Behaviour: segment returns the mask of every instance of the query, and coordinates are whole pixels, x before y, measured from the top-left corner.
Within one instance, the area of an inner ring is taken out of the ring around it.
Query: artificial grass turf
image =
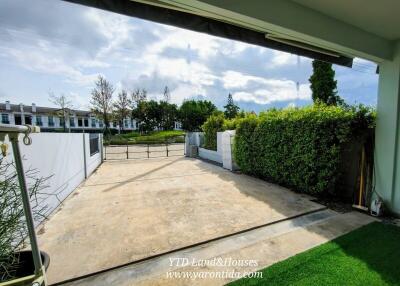
[[[266,285],[270,286],[277,285],[363,285],[367,286],[372,285],[400,285],[400,228],[396,226],[375,222],[340,237],[334,240],[275,264],[262,270],[263,274],[263,278],[252,278],[237,280],[227,285],[233,286],[244,285]]]

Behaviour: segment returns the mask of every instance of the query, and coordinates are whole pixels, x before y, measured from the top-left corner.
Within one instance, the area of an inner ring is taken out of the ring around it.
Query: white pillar
[[[232,171],[235,170],[235,166],[233,156],[232,147],[233,149],[232,140],[235,135],[235,130],[227,130],[229,131],[224,131],[222,134],[221,147],[223,166],[223,168],[227,169]]]
[[[379,195],[383,200],[385,205],[393,212],[400,214],[400,138],[399,125],[400,117],[400,42],[398,42],[397,47],[394,53],[394,57],[392,61],[386,61],[380,64],[379,87],[377,110],[377,121],[375,145],[375,164],[374,168],[375,188],[376,192],[375,195]]]

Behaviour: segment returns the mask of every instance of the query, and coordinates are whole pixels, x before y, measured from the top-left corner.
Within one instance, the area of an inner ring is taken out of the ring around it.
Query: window
[[[103,121],[101,120],[99,120],[99,127],[102,128],[103,128],[104,124],[103,126]]]
[[[93,118],[91,120],[91,126],[95,128],[96,126],[96,120],[97,119]]]
[[[32,117],[28,115],[26,116],[25,117],[25,124],[30,125],[32,125]]]
[[[15,121],[15,125],[22,125],[22,116],[19,114],[15,114],[14,117]]]
[[[38,126],[42,126],[43,125],[42,121],[42,117],[38,115],[36,117],[36,125]]]
[[[97,153],[99,152],[99,135],[97,134],[89,134],[90,148],[90,156],[92,156]]]
[[[69,119],[70,127],[75,127],[75,121],[74,117],[72,117]]]
[[[48,116],[48,125],[49,127],[53,127],[54,125],[54,120],[53,116]]]
[[[84,127],[88,127],[89,126],[89,122],[88,118],[84,118]]]
[[[1,121],[3,124],[7,124],[11,123],[9,121],[9,114],[1,114]]]
[[[129,128],[129,121],[130,120],[126,119],[124,121],[124,126],[125,128]]]
[[[78,118],[78,127],[82,127],[83,126],[83,122],[82,118]]]

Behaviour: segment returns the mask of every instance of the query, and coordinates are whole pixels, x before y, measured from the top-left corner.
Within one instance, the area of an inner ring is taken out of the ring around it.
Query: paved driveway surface
[[[229,234],[318,209],[322,206],[313,202],[306,196],[296,194],[286,189],[245,175],[235,174],[219,167],[199,160],[180,157],[169,158],[116,161],[107,161],[80,187],[65,201],[62,207],[44,226],[39,232],[39,242],[42,249],[50,254],[51,264],[48,273],[49,282],[53,283],[91,273]]]

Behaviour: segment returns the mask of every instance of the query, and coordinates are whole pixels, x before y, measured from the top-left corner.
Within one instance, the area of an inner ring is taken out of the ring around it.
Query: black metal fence
[[[99,152],[99,134],[89,134],[89,140],[90,152],[90,156],[92,156],[97,153]]]
[[[182,156],[185,155],[184,143],[166,143],[164,144],[143,144],[121,145],[108,145],[104,146],[104,159],[107,160],[136,159],[140,159],[166,157]]]

